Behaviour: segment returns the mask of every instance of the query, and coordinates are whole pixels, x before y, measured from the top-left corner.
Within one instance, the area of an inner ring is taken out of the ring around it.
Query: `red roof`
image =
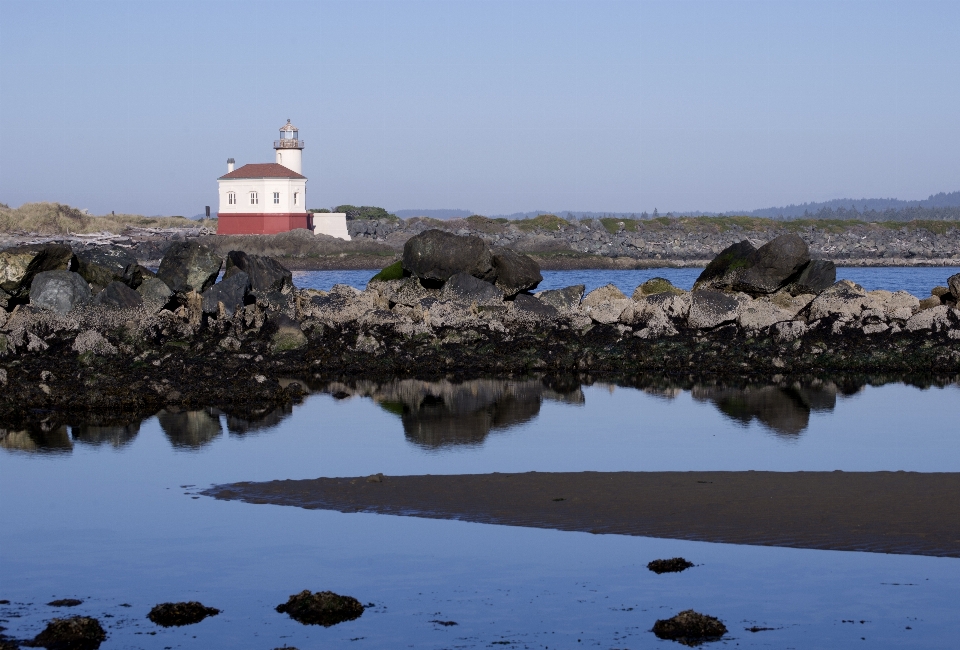
[[[306,177],[292,170],[277,163],[260,163],[258,164],[247,164],[225,175],[220,177],[220,179],[284,178],[301,179],[305,179]]]

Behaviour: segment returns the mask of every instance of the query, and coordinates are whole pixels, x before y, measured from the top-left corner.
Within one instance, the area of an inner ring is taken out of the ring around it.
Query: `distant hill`
[[[463,218],[468,217],[476,213],[469,210],[457,209],[404,209],[394,211],[395,215],[403,219],[415,217],[427,217],[440,220]]]
[[[814,202],[746,211],[730,212],[725,214],[732,214],[774,218],[780,217],[793,218],[813,216],[822,211],[829,211],[836,212],[842,209],[846,212],[855,211],[861,213],[875,212],[880,213],[891,211],[898,212],[908,208],[924,208],[928,209],[945,208],[960,208],[960,191],[949,193],[940,193],[930,196],[925,200],[908,201],[890,198],[886,199],[838,199],[822,202]]]

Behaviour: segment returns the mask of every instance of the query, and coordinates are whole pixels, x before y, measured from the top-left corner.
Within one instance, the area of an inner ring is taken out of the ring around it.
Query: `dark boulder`
[[[293,619],[305,625],[320,625],[327,627],[346,621],[353,620],[360,617],[364,611],[363,605],[357,599],[347,596],[342,596],[329,591],[313,593],[307,589],[290,597],[287,602],[276,607],[276,611],[280,613],[286,613]]]
[[[686,610],[669,619],[657,620],[652,630],[658,638],[677,641],[684,645],[692,646],[699,645],[706,641],[720,639],[727,631],[725,625],[717,618],[701,614],[693,610]]]
[[[206,606],[195,601],[188,602],[166,603],[159,604],[153,607],[148,615],[149,620],[160,626],[166,627],[192,625],[200,622],[209,616],[215,616],[220,613],[218,609]]]
[[[79,616],[63,619],[55,618],[48,623],[44,630],[26,645],[51,649],[72,650],[96,650],[106,638],[106,633],[97,619]]]
[[[669,559],[659,559],[651,561],[647,564],[647,568],[651,571],[657,574],[681,572],[695,565],[682,557],[676,557]]]
[[[186,293],[192,291],[196,291],[201,293],[215,283],[223,262],[214,251],[195,242],[176,242],[169,247],[163,258],[157,273],[157,277],[166,283],[171,290],[177,293]]]
[[[292,273],[276,260],[270,257],[253,255],[249,255],[241,251],[230,251],[227,255],[224,279],[228,279],[236,273],[243,272],[249,276],[250,288],[255,291],[281,291],[284,287],[293,286]]]
[[[792,295],[809,294],[818,294],[836,283],[836,266],[832,261],[815,259],[810,261],[801,271],[799,275],[785,287]]]
[[[32,280],[29,295],[31,304],[65,314],[77,305],[90,299],[91,292],[87,283],[80,275],[74,272],[61,270],[39,272]]]
[[[558,310],[553,306],[542,301],[537,297],[527,294],[520,294],[515,296],[513,303],[515,309],[535,314],[539,316],[550,318],[558,316]]]
[[[405,243],[402,258],[402,266],[404,270],[421,279],[430,282],[442,283],[457,273],[466,273],[483,280],[495,281],[496,273],[493,267],[493,255],[489,247],[481,238],[474,236],[460,236],[441,230],[431,229],[412,237]]]
[[[748,265],[748,261],[751,255],[756,252],[756,248],[746,239],[730,246],[719,253],[707,266],[697,279],[693,287],[694,291],[701,289],[725,289],[731,287],[731,280],[744,270]]]
[[[15,297],[22,297],[28,294],[34,277],[39,273],[58,270],[67,271],[76,270],[76,259],[72,250],[67,246],[55,244],[43,244],[41,245],[28,245],[11,248],[0,252],[0,288]]]
[[[64,599],[58,599],[47,603],[48,606],[55,607],[74,607],[83,604],[82,600],[70,598],[66,598]]]
[[[448,300],[458,300],[481,303],[492,302],[502,302],[505,294],[499,288],[488,282],[476,278],[466,273],[459,273],[452,276],[444,285],[440,295],[441,299]]]
[[[955,302],[960,302],[960,272],[948,278],[948,285],[951,294]]]
[[[537,293],[536,296],[542,302],[552,306],[557,309],[574,309],[579,306],[585,291],[585,285],[580,284],[571,286],[561,289],[547,290]]]
[[[125,250],[117,247],[96,247],[76,253],[77,261],[77,271],[87,282],[96,287],[103,288],[115,281],[126,281],[126,270],[138,266],[136,259]]]
[[[747,266],[733,282],[733,289],[754,295],[774,293],[782,287],[795,276],[810,262],[809,249],[803,239],[793,233],[778,237],[759,248],[747,258]]]
[[[202,294],[202,308],[205,313],[214,314],[218,312],[218,303],[223,303],[227,311],[232,315],[238,307],[242,307],[251,286],[249,275],[242,271],[238,271],[211,287]]]
[[[106,286],[94,299],[94,303],[110,308],[123,309],[134,309],[143,305],[143,300],[138,292],[128,286],[120,281],[113,281]]]
[[[495,284],[508,296],[513,296],[523,291],[531,291],[543,280],[538,263],[528,256],[516,252],[509,249],[499,248],[493,251],[492,261],[496,277]]]

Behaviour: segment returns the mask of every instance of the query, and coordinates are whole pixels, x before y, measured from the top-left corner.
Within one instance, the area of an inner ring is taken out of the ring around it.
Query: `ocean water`
[[[335,385],[252,423],[214,411],[166,413],[116,428],[75,426],[59,431],[6,432],[0,447],[0,600],[0,623],[12,637],[32,637],[52,617],[75,613],[97,616],[110,633],[102,648],[478,648],[675,647],[650,633],[654,621],[690,608],[721,618],[730,629],[723,646],[791,648],[954,648],[960,635],[960,559],[747,546],[581,533],[218,501],[196,494],[207,486],[229,482],[345,476],[543,471],[806,470],[960,472],[960,442],[954,416],[960,395],[958,384],[923,389],[897,384],[838,388],[828,381],[811,386],[641,390],[597,383],[556,392],[535,381],[477,380],[466,384],[401,382],[355,387]],[[299,625],[273,608],[302,589],[350,594],[369,606],[361,618],[328,628]],[[159,628],[145,618],[151,606],[161,601],[197,600],[222,610],[220,615],[184,628]],[[644,567],[651,559],[683,556],[698,565],[680,574],[654,575]],[[70,610],[44,605],[57,597],[85,600]]]
[[[664,277],[676,286],[689,291],[702,270],[698,268],[661,268],[636,270],[602,270],[542,271],[543,281],[536,290],[555,289],[584,283],[587,292],[609,283],[614,284],[629,296],[642,283],[654,277]],[[921,299],[930,295],[930,290],[936,286],[945,286],[948,277],[960,272],[960,267],[838,267],[837,272],[838,279],[849,279],[861,285],[867,290],[883,289],[891,291],[906,290]],[[378,269],[351,271],[306,271],[294,273],[294,282],[298,287],[328,290],[336,284],[344,284],[363,289]]]

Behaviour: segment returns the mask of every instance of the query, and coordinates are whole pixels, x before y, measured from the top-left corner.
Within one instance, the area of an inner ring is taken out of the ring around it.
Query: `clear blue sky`
[[[272,141],[288,117],[302,130],[309,208],[348,203],[401,208],[464,208],[487,214],[532,210],[653,211],[734,210],[845,197],[919,198],[960,187],[960,2],[564,2],[560,1],[340,2],[14,2],[0,0],[0,201],[13,205],[40,200],[58,201],[95,211],[193,215],[216,203],[216,180],[231,155],[240,163],[273,161]]]

